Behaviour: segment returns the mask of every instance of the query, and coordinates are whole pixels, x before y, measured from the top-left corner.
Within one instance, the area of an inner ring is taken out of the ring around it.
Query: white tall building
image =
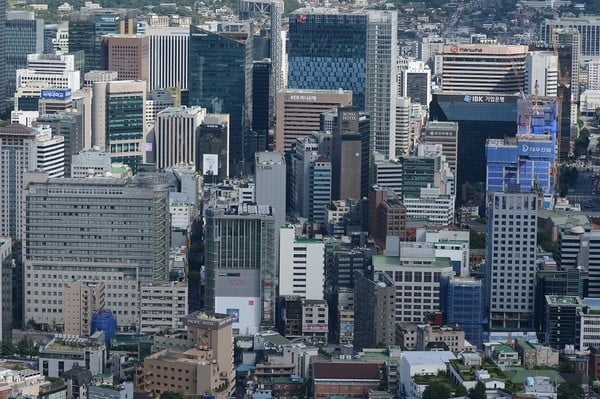
[[[383,154],[389,159],[396,159],[396,124],[397,74],[397,58],[398,54],[397,35],[397,11],[368,11],[367,36],[367,52],[366,61],[368,66],[365,93],[366,110],[370,115],[370,125],[371,149]]]
[[[71,54],[54,55],[50,54],[28,54],[27,68],[23,69],[18,69],[16,73],[16,88],[26,86],[30,82],[46,82],[51,88],[78,90],[81,88],[81,79],[80,72],[75,66],[75,56]]]
[[[399,91],[398,95],[402,97],[408,97],[414,103],[418,103],[424,106],[428,107],[432,99],[431,84],[431,71],[428,65],[422,61],[410,61],[402,65],[404,66],[402,70],[398,71],[399,79]]]
[[[37,169],[36,144],[36,130],[22,125],[12,124],[5,127],[0,127],[0,188],[0,232],[0,236],[5,236],[13,238],[20,238],[22,220],[20,216],[23,199],[22,194],[24,186],[23,177],[24,172]]]
[[[65,158],[64,137],[59,135],[52,136],[52,129],[48,126],[36,126],[36,141],[37,163],[37,169],[47,173],[49,177],[64,177],[65,171]]]
[[[286,295],[299,296],[303,299],[316,300],[322,300],[325,280],[325,246],[322,240],[311,239],[296,237],[294,226],[290,225],[280,228],[279,289],[279,295]]]
[[[396,155],[399,156],[408,154],[410,149],[410,123],[411,103],[411,99],[407,97],[398,97],[396,103],[396,122],[395,126],[396,132]]]
[[[186,90],[188,89],[188,58],[189,38],[190,32],[189,27],[169,27],[162,28],[146,27],[146,33],[149,37],[150,56],[150,77],[149,90],[176,87]]]
[[[271,206],[275,222],[276,236],[280,226],[284,225],[286,220],[286,163],[283,153],[279,152],[259,152],[255,154],[255,182],[256,186],[255,193],[256,203],[259,205],[267,205]]]
[[[527,331],[533,327],[534,315],[534,288],[536,268],[537,226],[537,195],[530,193],[505,193],[495,192],[489,194],[487,206],[487,233],[486,284],[487,304],[491,330],[504,330]]]
[[[206,115],[206,109],[199,107],[170,107],[158,113],[155,124],[156,154],[156,164],[158,169],[163,169],[180,163],[195,164],[197,147],[198,129]]]
[[[526,63],[525,72],[525,94],[530,95],[535,95],[553,97],[557,97],[558,85],[558,73],[559,69],[558,62],[558,57],[553,52],[539,51],[534,51],[527,54],[525,62]]]

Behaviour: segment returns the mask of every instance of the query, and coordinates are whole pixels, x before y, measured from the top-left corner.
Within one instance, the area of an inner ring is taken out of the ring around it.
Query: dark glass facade
[[[6,102],[7,98],[6,75],[6,44],[7,46],[5,30],[6,18],[6,0],[0,0],[0,113],[4,112],[7,106]]]
[[[430,121],[453,121],[458,123],[458,142],[457,191],[461,188],[464,183],[478,183],[485,182],[486,176],[486,167],[485,148],[486,140],[491,138],[498,139],[515,136],[517,128],[517,96],[500,95],[486,96],[473,96],[466,94],[434,94],[430,109]]]
[[[311,89],[344,89],[353,91],[353,104],[361,109],[365,108],[365,93],[367,72],[366,63],[367,31],[367,15],[319,14],[293,14],[289,17],[288,64],[288,88]]]
[[[44,24],[43,20],[34,19],[30,20],[20,19],[11,19],[6,21],[6,41],[11,44],[7,48],[6,60],[7,64],[7,96],[11,96],[14,92],[16,84],[16,69],[27,68],[27,54],[43,53],[43,28]]]
[[[189,105],[207,108],[208,113],[225,113],[230,115],[230,171],[236,171],[236,166],[244,160],[244,143],[243,132],[244,112],[246,93],[247,69],[251,67],[248,62],[252,58],[250,42],[229,38],[223,33],[214,33],[192,26],[189,47]]]
[[[252,162],[255,153],[268,150],[268,134],[271,117],[273,112],[270,102],[270,84],[272,69],[271,61],[267,60],[253,62],[252,74],[252,105],[251,130],[246,140],[245,149],[246,147],[246,160]]]
[[[483,326],[485,322],[484,313],[484,291],[481,281],[470,281],[452,280],[447,277],[442,277],[440,281],[440,291],[441,307],[444,314],[446,324],[457,324],[462,327],[465,333],[465,339],[478,348],[482,348],[483,344]]]
[[[85,72],[92,70],[97,70],[101,68],[100,52],[100,39],[103,35],[120,33],[121,15],[115,11],[94,14],[78,13],[73,14],[69,22],[69,52],[79,51],[83,50],[85,55]]]
[[[144,128],[144,99],[142,95],[131,95],[129,96],[119,96],[109,97],[107,101],[107,136],[111,153],[121,153],[121,156],[111,156],[112,162],[122,162],[131,167],[133,174],[137,172],[138,165],[142,162],[140,143],[143,138]],[[136,155],[125,155],[130,152]]]

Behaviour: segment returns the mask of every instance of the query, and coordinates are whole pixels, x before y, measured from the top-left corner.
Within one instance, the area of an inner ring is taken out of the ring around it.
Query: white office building
[[[97,147],[93,147],[93,148],[80,151],[79,153],[72,156],[71,171],[71,178],[85,178],[91,176],[103,176],[110,172],[111,164],[110,154]]]
[[[188,58],[189,38],[190,32],[189,27],[152,27],[148,26],[145,33],[149,36],[150,77],[149,86],[149,90],[177,87],[183,90],[188,90]]]
[[[294,226],[290,225],[280,228],[279,283],[279,295],[299,296],[303,299],[316,300],[322,300],[325,280],[325,246],[323,240],[296,237]]]
[[[181,163],[192,164],[196,163],[197,138],[198,136],[197,131],[206,115],[206,109],[199,107],[170,107],[158,113],[156,120],[155,127],[156,149],[156,165],[159,170]]]
[[[28,54],[27,68],[17,70],[16,74],[16,88],[26,86],[30,82],[44,82],[50,87],[60,89],[70,89],[74,91],[81,89],[81,79],[80,72],[75,66],[75,56],[71,54],[54,55],[52,54]]]
[[[65,173],[65,158],[64,137],[59,135],[52,136],[52,129],[48,126],[36,126],[36,141],[37,163],[37,169],[47,173],[49,177],[64,177]]]

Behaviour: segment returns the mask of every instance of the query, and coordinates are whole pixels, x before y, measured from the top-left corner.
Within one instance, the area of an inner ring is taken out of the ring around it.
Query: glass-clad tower
[[[190,35],[189,54],[189,106],[201,106],[207,109],[208,113],[230,114],[230,170],[236,171],[235,165],[243,161],[244,149],[244,140],[243,133],[246,92],[251,90],[249,75],[252,71],[251,36],[246,32],[224,32],[216,33],[192,26]]]

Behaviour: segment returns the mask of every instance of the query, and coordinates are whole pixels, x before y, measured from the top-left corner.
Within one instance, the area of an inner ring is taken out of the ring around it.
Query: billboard
[[[203,161],[202,165],[203,175],[218,175],[218,155],[216,154],[203,154]]]
[[[46,99],[66,99],[71,97],[71,89],[42,89],[41,92],[41,98]]]
[[[519,141],[519,155],[524,156],[537,157],[550,158],[554,158],[555,154],[555,144],[551,141],[544,142],[534,141]]]

